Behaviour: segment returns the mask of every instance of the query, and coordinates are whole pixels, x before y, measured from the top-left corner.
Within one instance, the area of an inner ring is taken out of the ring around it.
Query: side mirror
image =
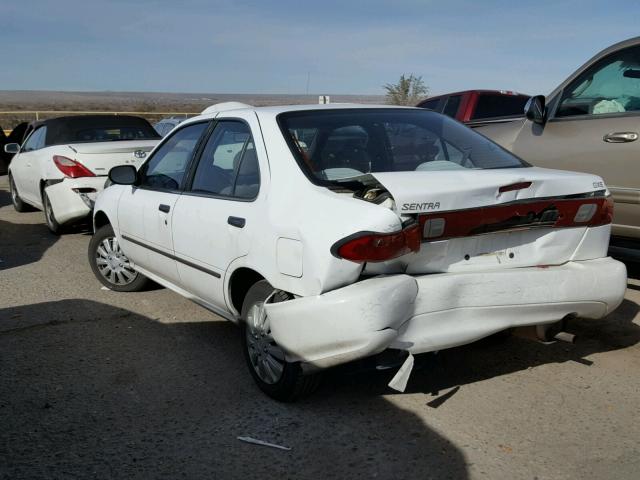
[[[15,154],[19,153],[20,149],[20,145],[16,143],[9,143],[4,146],[4,151],[7,153],[11,154]]]
[[[527,102],[525,106],[524,111],[526,118],[537,124],[543,125],[546,121],[545,97],[542,95],[538,95],[530,98]]]
[[[131,165],[121,165],[113,167],[109,170],[108,176],[109,180],[114,184],[127,185],[133,185],[137,183],[138,179],[138,173],[135,167]]]

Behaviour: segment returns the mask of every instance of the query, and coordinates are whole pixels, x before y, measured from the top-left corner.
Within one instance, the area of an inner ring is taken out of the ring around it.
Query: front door
[[[173,284],[178,284],[179,280],[174,255],[171,227],[175,206],[181,192],[188,168],[199,142],[209,123],[205,121],[187,125],[175,132],[158,147],[140,170],[140,182],[138,186],[127,187],[119,202],[118,209],[119,228],[122,239],[122,248],[131,261],[149,272]]]
[[[513,152],[536,166],[587,172],[601,176],[612,193],[615,202],[614,225],[614,234],[640,237],[640,47],[636,46],[615,52],[596,63],[587,69],[554,98],[549,99],[550,110],[548,122],[543,126],[526,121],[513,146]]]
[[[178,200],[173,219],[174,245],[180,277],[185,289],[216,309],[226,311],[223,287],[225,272],[233,260],[247,254],[250,247],[249,232],[255,224],[257,199],[260,191],[260,164],[264,173],[266,166],[266,155],[255,116],[251,114],[243,115],[237,114],[236,118],[219,118],[204,146],[190,183]]]
[[[41,201],[39,187],[41,177],[39,161],[46,161],[46,159],[41,159],[40,151],[45,147],[46,126],[40,126],[30,134],[24,143],[19,154],[15,156],[11,163],[11,168],[14,181],[21,198],[29,203],[41,206]],[[53,162],[52,157],[49,161]]]

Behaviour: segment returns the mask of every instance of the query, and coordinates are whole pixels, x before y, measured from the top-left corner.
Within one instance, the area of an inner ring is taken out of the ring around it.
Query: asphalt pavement
[[[385,386],[394,372],[369,370],[366,364],[342,367],[328,373],[318,393],[295,404],[281,404],[262,395],[246,370],[237,327],[160,286],[141,293],[118,293],[103,289],[87,263],[88,229],[80,227],[57,238],[48,232],[41,212],[16,213],[11,206],[6,177],[0,177],[0,478],[171,478],[347,479],[364,478],[401,479],[636,479],[640,477],[640,280],[639,269],[632,264],[626,299],[617,311],[601,321],[572,320],[566,330],[577,335],[575,344],[560,342],[545,344],[516,336],[494,338],[420,358],[405,393],[392,392]],[[240,442],[237,436],[247,436],[291,448],[283,450]]]

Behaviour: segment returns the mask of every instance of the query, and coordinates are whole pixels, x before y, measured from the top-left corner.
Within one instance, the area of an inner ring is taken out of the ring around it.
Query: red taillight
[[[96,175],[93,173],[80,163],[64,156],[54,155],[53,160],[58,169],[62,172],[65,176],[73,178],[84,177],[93,177]]]
[[[421,242],[421,230],[419,224],[414,224],[398,232],[388,234],[367,232],[348,237],[336,243],[332,249],[332,253],[339,258],[357,262],[380,262],[385,261],[413,252],[419,251]]]

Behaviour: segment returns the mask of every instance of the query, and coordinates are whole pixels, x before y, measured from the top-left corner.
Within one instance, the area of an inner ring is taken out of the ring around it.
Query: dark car
[[[480,121],[485,122],[490,119],[511,119],[524,116],[524,106],[531,96],[515,92],[502,90],[467,90],[428,98],[416,106],[429,109],[449,116],[465,123],[471,123]]]

